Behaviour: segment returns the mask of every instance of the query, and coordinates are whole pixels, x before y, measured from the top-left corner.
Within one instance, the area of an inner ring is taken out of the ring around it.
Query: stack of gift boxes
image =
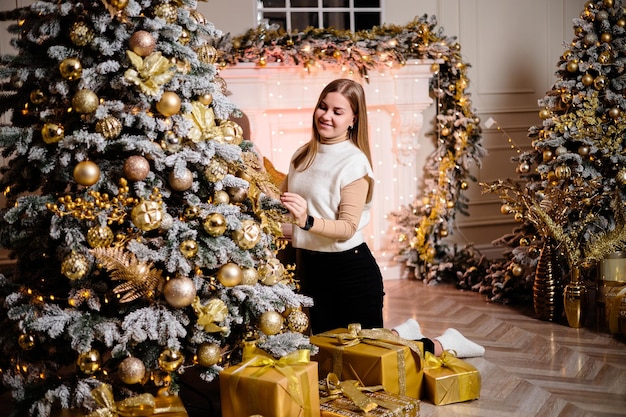
[[[600,327],[606,329],[613,334],[621,334],[626,336],[626,252],[618,251],[607,256],[600,264],[599,273],[597,284],[596,309],[598,316]]]
[[[477,369],[467,362],[455,357],[454,352],[446,352],[438,357],[423,351],[423,343],[402,339],[386,329],[362,329],[356,324],[347,329],[339,329],[310,337],[312,342],[320,351],[310,359],[305,351],[296,352],[288,357],[275,359],[255,347],[244,351],[244,359],[241,364],[227,368],[220,373],[220,390],[222,417],[247,417],[252,416],[279,417],[398,416],[419,417],[420,398],[438,405],[474,400],[480,397],[481,378]]]

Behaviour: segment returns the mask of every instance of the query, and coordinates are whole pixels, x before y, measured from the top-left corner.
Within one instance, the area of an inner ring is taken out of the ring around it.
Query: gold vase
[[[536,317],[541,320],[550,321],[558,320],[562,313],[562,284],[560,268],[556,260],[556,255],[550,241],[545,241],[538,260],[533,285],[533,305]]]
[[[588,296],[588,292],[580,273],[580,268],[577,266],[572,266],[570,274],[570,282],[565,286],[563,300],[565,312],[569,327],[578,328],[583,327],[587,314]]]

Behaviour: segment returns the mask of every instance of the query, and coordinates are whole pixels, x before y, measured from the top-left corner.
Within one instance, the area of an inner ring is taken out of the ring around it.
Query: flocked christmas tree
[[[17,401],[16,415],[46,416],[57,407],[94,410],[92,389],[110,383],[116,400],[161,389],[176,391],[178,376],[190,367],[197,367],[204,382],[213,380],[223,366],[239,361],[242,341],[250,338],[277,358],[298,348],[312,348],[303,333],[308,323],[301,309],[312,301],[298,293],[290,268],[276,258],[283,212],[278,201],[270,197],[276,188],[259,169],[250,143],[242,139],[242,128],[228,119],[237,111],[214,64],[218,51],[211,44],[222,35],[197,9],[196,0],[51,0],[3,14],[3,19],[17,22],[10,27],[17,54],[1,58],[2,112],[11,121],[0,127],[0,142],[6,162],[0,179],[8,203],[0,218],[1,243],[16,261],[14,271],[0,279],[4,308],[0,334],[3,382]]]
[[[591,266],[608,254],[622,247],[626,238],[626,218],[624,214],[626,183],[626,149],[624,141],[626,130],[626,58],[623,53],[626,42],[626,14],[621,0],[598,0],[587,2],[579,18],[574,19],[574,38],[558,62],[557,81],[543,99],[539,114],[543,124],[531,128],[532,150],[520,154],[517,158],[519,181],[506,180],[484,185],[487,191],[499,194],[503,200],[502,213],[514,215],[521,226],[504,239],[511,247],[509,260],[493,269],[481,285],[496,297],[509,300],[529,291],[541,271],[536,269],[540,246],[548,243],[564,262],[557,262],[554,278],[568,280],[569,269]]]

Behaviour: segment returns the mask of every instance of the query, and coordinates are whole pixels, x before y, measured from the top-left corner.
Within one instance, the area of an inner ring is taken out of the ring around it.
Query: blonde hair
[[[366,155],[371,167],[372,163],[369,142],[367,112],[365,94],[362,85],[350,79],[336,79],[327,85],[321,92],[315,107],[316,110],[327,95],[332,92],[336,92],[344,96],[348,101],[355,116],[355,122],[349,132],[349,139]],[[299,171],[303,171],[309,167],[317,154],[321,137],[317,129],[314,110],[312,118],[312,136],[310,141],[306,144],[299,148],[293,160],[294,167]]]

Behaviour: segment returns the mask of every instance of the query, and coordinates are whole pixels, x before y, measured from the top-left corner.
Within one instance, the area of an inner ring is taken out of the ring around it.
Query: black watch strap
[[[301,228],[306,231],[310,229],[313,225],[314,221],[314,219],[311,215],[307,215],[306,221],[304,226],[302,227]]]

